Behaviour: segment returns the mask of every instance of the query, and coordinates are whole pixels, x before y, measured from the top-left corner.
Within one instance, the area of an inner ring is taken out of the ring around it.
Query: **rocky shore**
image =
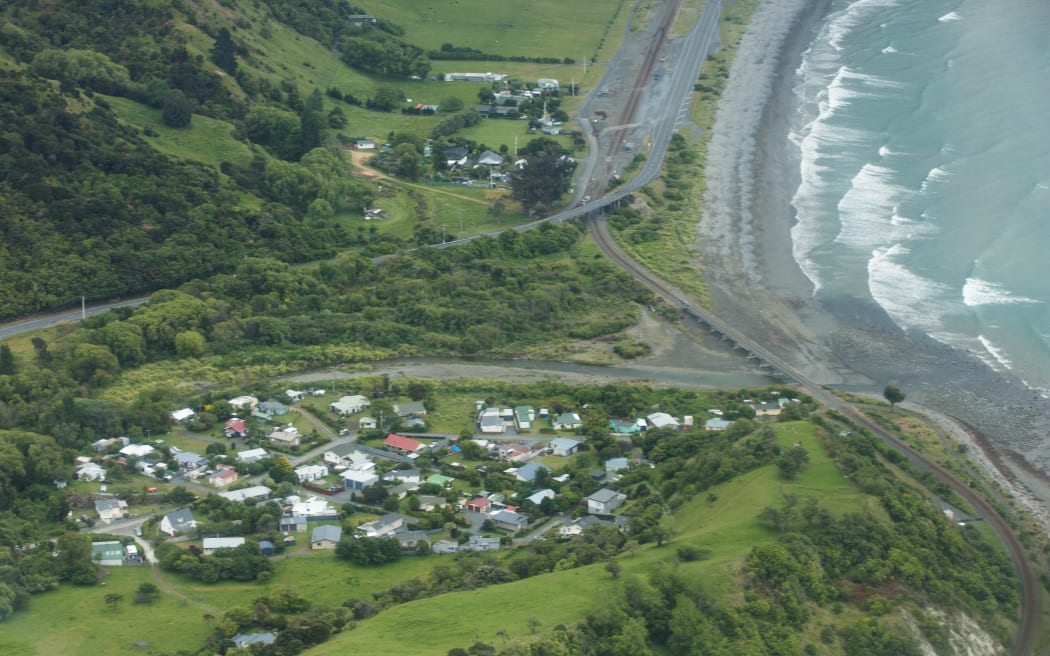
[[[731,70],[730,79],[720,103],[706,168],[708,191],[695,241],[718,314],[818,381],[837,388],[878,394],[887,383],[906,390],[909,400],[934,411],[934,416],[957,419],[971,431],[952,421],[948,428],[959,438],[988,455],[977,459],[1031,509],[1038,510],[1050,499],[1050,403],[1018,380],[993,371],[974,355],[945,346],[923,334],[902,331],[871,298],[814,296],[814,289],[793,258],[790,232],[794,218],[790,200],[799,183],[798,148],[789,140],[795,73],[802,54],[829,10],[832,1],[782,0],[764,3],[754,15]]]

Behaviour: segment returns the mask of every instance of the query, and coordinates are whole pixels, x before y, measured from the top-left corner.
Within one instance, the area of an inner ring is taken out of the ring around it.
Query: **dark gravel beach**
[[[995,462],[1007,479],[1028,489],[1014,488],[1033,507],[1050,499],[1050,442],[1043,437],[1050,431],[1050,403],[1018,380],[993,371],[971,353],[955,350],[922,334],[903,332],[871,298],[813,296],[813,287],[793,260],[790,232],[793,220],[790,199],[799,183],[798,148],[788,140],[790,113],[794,111],[792,89],[801,51],[807,47],[830,5],[830,1],[785,0],[761,6],[744,38],[719,109],[707,166],[709,185],[697,242],[718,314],[820,382],[839,388],[880,394],[886,383],[900,386],[911,401],[956,419],[969,427],[975,444],[989,450],[987,462]]]

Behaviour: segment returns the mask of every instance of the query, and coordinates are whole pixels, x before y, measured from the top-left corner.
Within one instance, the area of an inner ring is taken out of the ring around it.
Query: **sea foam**
[[[1012,294],[1000,284],[972,277],[968,277],[962,290],[962,297],[966,306],[971,307],[986,305],[1024,303],[1038,303],[1038,300]]]
[[[942,16],[937,20],[940,22],[950,22],[963,20],[963,17],[956,12],[953,11],[949,13]]]
[[[958,308],[951,300],[955,294],[949,286],[919,275],[908,269],[901,261],[911,251],[899,243],[887,248],[874,249],[868,262],[868,287],[873,298],[901,327],[919,329],[946,343],[957,343],[958,336],[948,334],[942,319]]]

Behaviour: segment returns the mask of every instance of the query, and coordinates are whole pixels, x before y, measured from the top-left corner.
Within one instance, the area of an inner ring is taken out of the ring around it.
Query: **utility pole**
[[[442,232],[442,244],[446,244],[446,232],[447,224],[441,224]]]
[[[82,308],[82,320],[86,319],[86,300],[84,295],[82,295],[81,298],[82,304],[81,302]]]

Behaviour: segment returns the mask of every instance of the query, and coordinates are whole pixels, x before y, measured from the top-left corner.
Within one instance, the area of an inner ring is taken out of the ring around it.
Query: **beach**
[[[792,96],[800,59],[830,7],[831,1],[782,0],[764,3],[757,11],[742,42],[721,101],[710,145],[706,170],[709,186],[695,240],[717,313],[817,381],[834,388],[880,395],[885,385],[893,383],[905,391],[910,402],[934,410],[934,416],[954,419],[953,434],[984,454],[976,460],[995,471],[997,479],[1011,486],[1015,496],[1033,509],[1050,500],[1050,451],[1043,437],[1050,429],[1050,404],[1011,373],[993,370],[974,352],[949,346],[917,330],[903,330],[876,301],[859,294],[814,294],[814,285],[796,262],[791,238],[795,219],[792,197],[800,183],[798,147],[790,141]]]

